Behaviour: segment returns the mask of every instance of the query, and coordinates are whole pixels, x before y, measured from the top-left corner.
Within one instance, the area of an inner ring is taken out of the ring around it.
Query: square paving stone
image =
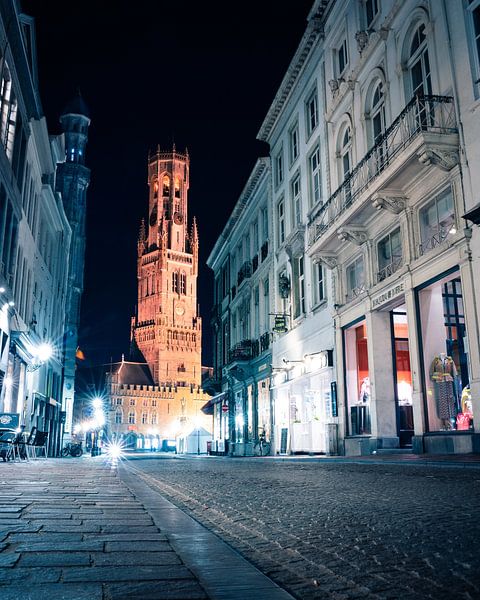
[[[151,552],[145,551],[143,552],[123,552],[101,553],[92,553],[91,556],[95,566],[103,566],[138,565],[142,566],[163,565],[169,565],[182,564],[177,555],[173,551],[169,552]],[[144,548],[149,548],[147,543]]]
[[[62,533],[46,532],[40,531],[34,536],[30,533],[19,532],[19,533],[14,532],[9,535],[8,540],[11,543],[22,542],[45,543],[68,542],[78,542],[82,541],[83,533]]]
[[[186,567],[178,565],[173,565],[169,566],[138,566],[121,568],[109,567],[71,568],[63,572],[63,581],[70,582],[78,581],[103,582],[128,581],[159,580],[193,579],[193,575]]]
[[[206,600],[208,597],[205,592],[198,583],[193,581],[164,581],[106,584],[106,595],[117,600],[137,600],[141,599],[156,600]]]
[[[1,588],[1,600],[102,600],[103,593],[101,584],[73,584],[59,583],[57,584],[39,584],[31,585],[27,587],[22,585],[9,586]]]
[[[131,526],[127,523],[123,524],[115,525],[106,525],[102,526],[102,533],[124,533],[128,532],[135,533],[151,533],[158,532],[158,527],[155,525],[146,525],[139,527],[135,526]]]
[[[123,541],[134,542],[167,541],[167,537],[161,533],[156,532],[152,533],[110,533],[94,534],[88,533],[84,534],[83,539],[88,540],[93,539],[97,541],[112,542],[121,542]]]
[[[91,562],[89,552],[29,552],[21,555],[18,565],[20,567],[55,567],[78,566],[90,566]]]
[[[105,542],[105,552],[132,552],[145,551],[146,543],[139,541],[136,542],[120,541]],[[148,552],[160,552],[171,551],[172,549],[171,545],[167,542],[148,542]]]
[[[42,531],[46,532],[67,533],[71,533],[73,532],[93,534],[100,532],[100,526],[91,524],[85,525],[80,524],[74,525],[58,523],[59,524],[48,524],[42,527]]]

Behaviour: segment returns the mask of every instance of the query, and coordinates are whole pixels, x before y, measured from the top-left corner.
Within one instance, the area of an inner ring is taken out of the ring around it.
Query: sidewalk
[[[263,598],[274,600],[289,600],[290,596],[213,534],[137,479],[129,466],[120,467],[119,472],[110,468],[102,457],[77,459],[52,459],[0,464],[0,599],[5,600],[84,600],[163,599],[201,600],[209,598],[224,598],[241,600],[261,588]]]

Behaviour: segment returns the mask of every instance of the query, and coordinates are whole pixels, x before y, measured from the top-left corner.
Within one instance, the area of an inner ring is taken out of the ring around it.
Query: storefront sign
[[[15,429],[19,427],[19,419],[20,415],[17,413],[0,413],[0,427],[7,428]]]
[[[398,296],[404,293],[405,289],[404,282],[400,282],[380,294],[372,299],[372,309],[378,308]]]
[[[338,417],[338,413],[337,394],[337,385],[335,381],[331,381],[331,405],[332,417]]]
[[[287,331],[286,315],[275,315],[275,318],[273,331],[278,333],[282,333]]]

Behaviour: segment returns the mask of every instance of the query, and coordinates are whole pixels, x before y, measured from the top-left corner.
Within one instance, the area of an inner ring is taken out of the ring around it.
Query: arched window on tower
[[[178,272],[174,272],[172,275],[172,291],[178,293],[179,291],[179,274]]]
[[[180,181],[179,177],[175,177],[174,190],[174,194],[176,198],[180,198]]]
[[[153,192],[154,198],[157,198],[158,196],[158,191],[159,187],[158,180],[155,180],[153,184]]]
[[[182,295],[186,295],[186,273],[184,272],[182,272],[180,276],[180,292]]]
[[[169,196],[170,194],[170,177],[169,179],[168,175],[164,175],[163,180],[163,196]]]

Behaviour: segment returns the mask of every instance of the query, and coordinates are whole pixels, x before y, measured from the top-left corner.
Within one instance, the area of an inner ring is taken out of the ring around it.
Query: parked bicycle
[[[259,434],[258,438],[254,445],[254,456],[267,456],[270,454],[271,446],[270,442],[266,440],[266,434],[265,429],[262,429]]]
[[[68,442],[62,450],[62,457],[72,456],[73,457],[78,457],[82,456],[83,452],[83,450],[81,442]]]

